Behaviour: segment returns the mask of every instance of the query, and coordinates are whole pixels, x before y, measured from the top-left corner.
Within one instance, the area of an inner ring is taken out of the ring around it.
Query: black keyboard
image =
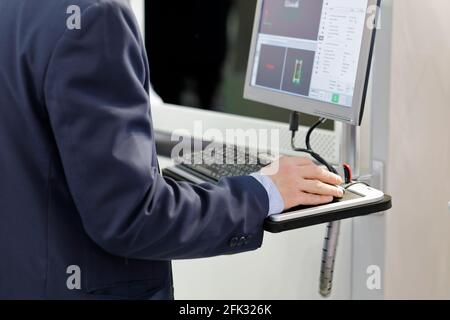
[[[177,161],[179,164],[175,167],[206,181],[217,182],[222,178],[226,177],[243,176],[251,174],[259,171],[264,167],[271,163],[270,156],[266,153],[259,153],[234,146],[226,145],[221,148],[216,148],[212,149],[214,152],[206,150],[186,155]],[[170,168],[165,171],[170,174]]]

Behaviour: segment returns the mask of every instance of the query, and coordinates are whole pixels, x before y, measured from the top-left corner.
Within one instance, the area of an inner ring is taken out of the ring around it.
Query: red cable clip
[[[345,183],[349,184],[350,183],[353,181],[353,176],[351,166],[345,163],[343,166],[345,177]]]

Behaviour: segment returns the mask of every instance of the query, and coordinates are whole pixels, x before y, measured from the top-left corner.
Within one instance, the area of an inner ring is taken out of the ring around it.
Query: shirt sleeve
[[[102,248],[111,254],[129,258],[151,260],[191,259],[254,250],[261,246],[263,239],[263,224],[268,208],[267,196],[263,187],[251,177],[224,178],[218,185],[208,184],[194,185],[163,178],[158,171],[149,104],[147,63],[138,26],[130,9],[123,3],[111,0],[99,2],[84,10],[81,18],[82,30],[67,30],[55,46],[48,68],[44,91],[50,124],[72,198],[88,236]]]
[[[282,213],[284,210],[284,201],[277,187],[273,181],[267,176],[263,175],[259,173],[255,173],[251,175],[254,178],[263,186],[267,193],[269,201],[269,207],[268,216]]]

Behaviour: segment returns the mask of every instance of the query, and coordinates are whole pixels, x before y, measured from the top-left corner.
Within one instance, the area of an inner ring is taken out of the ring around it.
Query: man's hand
[[[285,210],[301,205],[318,205],[328,203],[333,201],[333,197],[341,198],[343,195],[343,191],[335,186],[343,183],[342,178],[316,165],[309,158],[287,157],[281,157],[281,158],[262,170],[261,173],[270,177],[277,187],[284,201]]]

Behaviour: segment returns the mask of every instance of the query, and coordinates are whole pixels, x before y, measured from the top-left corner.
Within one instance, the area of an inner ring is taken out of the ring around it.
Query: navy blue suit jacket
[[[205,257],[249,251],[261,246],[263,235],[263,221],[268,211],[268,198],[265,189],[252,177],[224,178],[219,185],[178,183],[159,175],[149,102],[149,71],[144,45],[132,12],[122,0],[0,0],[0,298],[74,298],[172,298],[171,260]],[[68,7],[75,4],[81,8],[81,29],[69,30],[66,25]]]

